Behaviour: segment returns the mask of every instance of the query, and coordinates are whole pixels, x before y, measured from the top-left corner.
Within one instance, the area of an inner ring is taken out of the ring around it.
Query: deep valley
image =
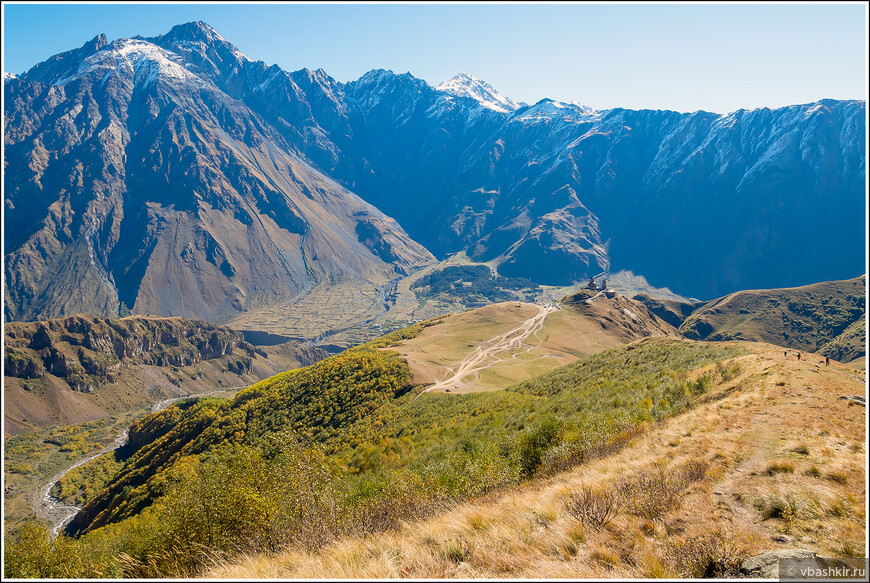
[[[171,579],[776,578],[780,558],[803,558],[818,566],[847,566],[867,555],[866,101],[844,98],[720,113],[593,107],[545,98],[531,104],[515,101],[465,72],[434,86],[411,74],[375,69],[344,83],[320,69],[289,70],[249,57],[205,22],[194,20],[153,36],[112,39],[103,34],[17,74],[4,74],[3,579]]]

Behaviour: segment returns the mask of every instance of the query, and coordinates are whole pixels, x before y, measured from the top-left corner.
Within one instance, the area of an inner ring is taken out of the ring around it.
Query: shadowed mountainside
[[[6,317],[11,320],[35,320],[84,312],[110,316],[138,313],[204,318],[217,322],[301,296],[321,282],[380,286],[433,260],[428,251],[408,237],[397,223],[306,163],[260,116],[184,63],[178,55],[143,39],[123,39],[110,43],[101,35],[79,49],[52,58],[17,78],[5,80],[5,171]],[[249,61],[236,50],[228,55],[239,68]]]

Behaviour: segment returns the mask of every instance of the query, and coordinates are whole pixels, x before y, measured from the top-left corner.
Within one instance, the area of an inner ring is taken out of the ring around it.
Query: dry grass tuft
[[[472,556],[471,548],[466,538],[460,534],[447,540],[439,546],[439,554],[446,560],[458,564],[462,562],[466,562],[470,560]]]
[[[694,578],[733,577],[737,575],[740,564],[751,555],[748,547],[735,542],[733,537],[728,533],[717,529],[699,536],[676,541],[668,544],[669,549],[668,554],[672,561],[675,568],[682,577]]]
[[[804,444],[799,444],[788,451],[801,455],[808,456],[810,452],[809,448]]]
[[[571,494],[566,503],[566,508],[569,513],[584,524],[600,529],[616,517],[625,502],[621,493],[612,489],[596,489],[589,486],[582,486],[580,490]]]
[[[773,476],[779,473],[794,473],[795,467],[793,463],[786,461],[776,461],[768,464],[763,473],[765,476]]]
[[[706,475],[708,464],[697,460],[690,460],[670,470],[659,468],[652,470],[646,470],[620,482],[617,487],[621,494],[625,508],[628,512],[637,516],[653,520],[660,518],[669,511],[679,506],[683,493],[690,484],[702,480]]]
[[[592,550],[590,556],[591,560],[608,569],[613,569],[620,561],[620,557],[614,552],[607,548],[598,547],[598,548]]]
[[[839,470],[835,470],[826,473],[825,478],[832,481],[842,485],[846,485],[849,481],[848,475],[845,471]]]
[[[811,467],[804,471],[804,475],[809,477],[818,478],[822,477],[822,473],[819,468],[815,466],[811,466]]]

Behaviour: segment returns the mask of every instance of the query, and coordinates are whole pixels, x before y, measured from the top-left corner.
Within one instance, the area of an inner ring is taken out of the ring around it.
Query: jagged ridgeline
[[[321,70],[288,71],[247,57],[204,22],[190,22],[157,37],[109,40],[102,34],[75,50],[58,54],[21,75],[5,79],[5,313],[8,320],[42,319],[84,312],[110,316],[147,313],[266,325],[301,298],[331,289],[367,289],[361,308],[376,306],[387,283],[463,250],[471,260],[497,265],[501,276],[527,278],[541,284],[569,285],[606,270],[629,269],[688,297],[713,298],[739,289],[780,287],[854,276],[864,268],[866,102],[837,100],[727,113],[599,109],[545,99],[531,105],[515,103],[467,75],[435,88],[411,75],[376,69],[349,83],[340,83]],[[337,325],[301,326],[311,338]],[[344,326],[360,322],[358,317],[333,309]]]
[[[282,373],[244,390],[231,400],[204,399],[188,401],[141,420],[131,428],[123,467],[95,497],[91,498],[68,529],[92,541],[157,520],[172,525],[174,518],[159,514],[170,509],[177,493],[185,471],[214,471],[239,451],[256,451],[267,460],[277,455],[272,444],[277,436],[292,436],[296,450],[327,479],[335,510],[333,529],[380,528],[454,500],[470,497],[541,474],[559,470],[617,447],[648,423],[685,410],[715,383],[735,374],[739,367],[724,366],[691,381],[686,372],[740,354],[733,346],[654,339],[596,355],[504,391],[462,395],[422,394],[411,386],[408,366],[397,353],[378,349],[437,322],[430,321],[299,370]],[[281,499],[292,500],[298,493],[286,490]]]
[[[7,435],[20,433],[39,427],[76,423],[103,417],[113,411],[121,411],[166,398],[211,391],[218,387],[245,386],[283,370],[312,363],[328,355],[325,351],[293,341],[265,350],[247,343],[240,332],[205,321],[170,317],[136,316],[116,319],[81,314],[69,317],[36,322],[9,322],[4,329],[4,414]]]

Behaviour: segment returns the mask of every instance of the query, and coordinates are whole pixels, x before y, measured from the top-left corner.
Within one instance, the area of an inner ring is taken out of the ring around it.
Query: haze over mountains
[[[824,100],[813,104],[719,114],[621,110],[595,111],[577,104],[543,100],[531,106],[515,103],[471,75],[459,75],[436,88],[410,75],[375,69],[351,83],[338,83],[322,70],[289,72],[248,58],[203,22],[179,25],[163,36],[109,41],[102,35],[17,77],[4,77],[6,136],[5,181],[6,319],[29,320],[86,312],[106,316],[136,313],[199,317],[222,323],[265,306],[287,305],[313,291],[340,284],[382,290],[392,281],[458,251],[497,266],[501,275],[526,277],[543,284],[566,285],[607,270],[630,269],[683,295],[710,299],[739,289],[789,286],[858,276],[864,269],[865,167],[865,102]]]

